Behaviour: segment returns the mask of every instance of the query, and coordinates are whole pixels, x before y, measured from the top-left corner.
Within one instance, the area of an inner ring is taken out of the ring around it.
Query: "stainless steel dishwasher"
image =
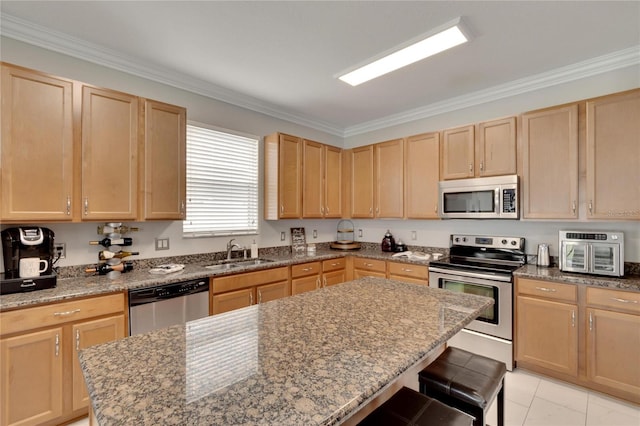
[[[209,283],[208,278],[132,290],[129,291],[129,303],[130,335],[135,335],[170,326],[183,323],[208,316],[209,312]]]

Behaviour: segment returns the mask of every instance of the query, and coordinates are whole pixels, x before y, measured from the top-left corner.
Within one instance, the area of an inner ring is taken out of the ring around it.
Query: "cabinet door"
[[[577,104],[522,114],[522,167],[523,219],[576,219],[578,214],[578,109]]]
[[[342,217],[343,211],[342,205],[343,191],[342,170],[343,166],[342,161],[342,149],[330,146],[324,146],[325,157],[324,177],[325,175],[324,196],[325,203],[324,210],[324,217],[331,218],[338,218]]]
[[[322,280],[323,287],[334,285],[346,282],[346,272],[344,269],[342,269],[329,272],[324,272]]]
[[[443,136],[441,156],[441,174],[442,180],[456,179],[474,177],[474,158],[475,152],[474,129],[474,125],[470,125],[453,129],[443,130]]]
[[[351,156],[351,167],[352,181],[351,185],[352,197],[352,205],[351,212],[353,218],[371,218],[375,215],[373,214],[374,196],[374,152],[372,144],[364,147],[353,148]]]
[[[404,139],[398,139],[396,140],[380,143],[374,145],[375,153],[374,157],[375,161],[375,195],[374,197],[376,206],[375,211],[376,217],[385,218],[403,218],[404,214]]]
[[[291,295],[294,295],[318,289],[321,285],[320,274],[300,278],[292,279]]]
[[[440,138],[437,132],[408,137],[406,141],[405,164],[405,214],[408,219],[438,219],[438,186],[440,170],[439,157]]]
[[[303,218],[319,218],[323,217],[324,209],[324,189],[323,180],[324,172],[323,145],[319,143],[307,140],[304,140],[303,149],[303,193],[302,197],[303,213]]]
[[[73,401],[72,408],[74,411],[89,406],[89,396],[86,387],[78,356],[78,352],[82,349],[95,345],[123,338],[125,337],[125,320],[124,315],[116,316],[74,324],[72,328],[73,349]]]
[[[0,218],[5,221],[12,220],[28,221],[43,220],[68,221],[72,219],[73,137],[72,98],[72,82],[31,71],[2,65],[1,90],[2,109],[1,113],[2,129],[0,149],[1,167],[1,199]]]
[[[254,287],[250,288],[218,294],[214,294],[212,297],[212,310],[213,314],[218,314],[253,305],[254,303]]]
[[[640,364],[639,360],[640,348],[640,316],[636,315],[589,308],[587,312],[587,376],[590,381],[620,390],[640,398]]]
[[[508,118],[481,123],[478,126],[475,161],[475,167],[478,176],[491,176],[516,174],[517,170],[516,145],[516,121],[515,117]]]
[[[63,364],[62,341],[63,337],[62,328],[55,328],[0,340],[0,376],[1,380],[0,395],[0,424],[5,425],[30,424],[39,424],[56,418],[62,415],[63,405]]]
[[[259,286],[256,288],[257,298],[257,303],[262,303],[282,298],[289,296],[288,282],[285,281],[275,283]]]
[[[140,198],[143,219],[181,220],[185,218],[186,200],[186,108],[179,107],[150,100],[144,100],[144,143],[141,149],[144,160],[140,162],[142,184],[143,188]]]
[[[516,353],[516,361],[545,368],[573,376],[577,376],[578,362],[578,344],[577,309],[575,305],[521,296],[517,296]]]
[[[280,207],[279,218],[283,219],[288,218],[298,218],[302,217],[302,172],[301,168],[302,162],[302,140],[291,135],[280,135],[279,148],[279,180],[278,184],[279,190],[279,201]]]
[[[618,220],[623,219],[640,219],[640,119],[640,89],[630,92],[600,98],[587,102],[587,135],[586,139],[587,173],[587,218],[592,219]]]
[[[132,95],[83,85],[82,116],[82,218],[92,220],[137,220],[138,162],[138,98]]]

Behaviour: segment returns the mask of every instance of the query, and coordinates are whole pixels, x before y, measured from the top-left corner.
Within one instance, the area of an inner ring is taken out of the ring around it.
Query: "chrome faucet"
[[[227,244],[227,260],[231,260],[231,254],[234,247],[239,249],[242,247],[232,242],[236,240],[235,239],[231,239]]]

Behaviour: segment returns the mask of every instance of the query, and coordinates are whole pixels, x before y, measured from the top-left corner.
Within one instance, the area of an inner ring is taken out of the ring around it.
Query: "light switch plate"
[[[285,241],[286,237],[286,233],[285,231],[281,231],[280,238],[281,241]]]
[[[156,238],[155,241],[155,249],[156,251],[163,250],[169,250],[170,246],[169,242],[169,238]]]

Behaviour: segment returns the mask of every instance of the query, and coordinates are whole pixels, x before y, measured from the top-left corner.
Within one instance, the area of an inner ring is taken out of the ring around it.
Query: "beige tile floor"
[[[536,425],[555,426],[640,426],[640,407],[608,396],[579,387],[539,376],[517,368],[512,372],[508,372],[505,381],[505,425],[510,426],[532,426]],[[490,409],[487,423],[491,425],[497,425],[495,403]],[[86,418],[72,424],[71,426],[89,426]]]

